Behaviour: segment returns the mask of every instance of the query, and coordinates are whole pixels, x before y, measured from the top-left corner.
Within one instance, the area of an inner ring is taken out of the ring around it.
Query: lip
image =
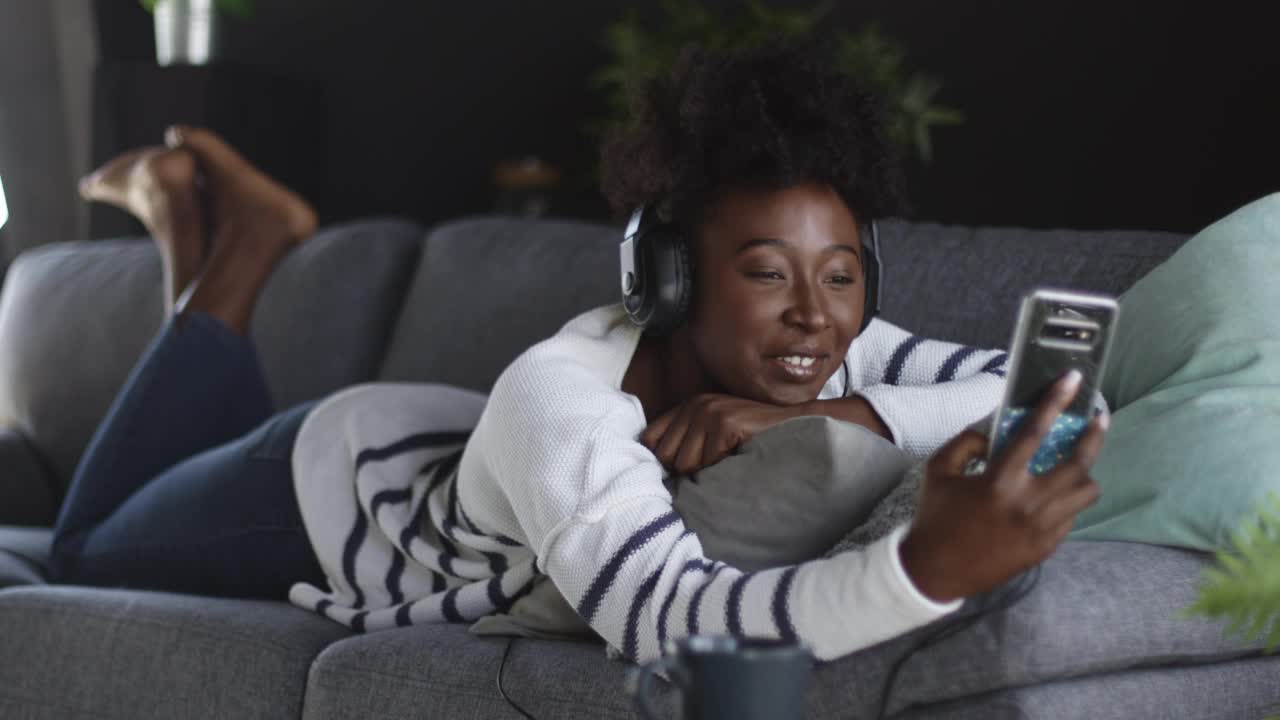
[[[789,351],[783,354],[766,356],[773,376],[782,381],[792,383],[807,384],[820,377],[826,362],[827,354],[812,351]],[[815,360],[809,367],[797,367],[787,363],[782,358],[795,355],[811,357]]]

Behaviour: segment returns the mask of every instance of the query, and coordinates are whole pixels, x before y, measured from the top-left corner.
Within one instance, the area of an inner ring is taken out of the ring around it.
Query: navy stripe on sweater
[[[386,579],[386,585],[390,598],[391,604],[401,604],[404,600],[401,585],[401,580],[406,563],[404,554],[394,547],[392,550],[393,555]]]
[[[395,620],[398,627],[409,627],[412,623],[410,613],[414,603],[403,603],[397,610],[395,614]]]
[[[668,592],[661,607],[658,619],[658,644],[660,649],[666,646],[668,616],[676,598],[681,581],[685,574],[697,571],[709,572],[715,567],[715,563],[699,558],[687,561]]]
[[[798,638],[790,614],[789,604],[790,590],[799,566],[792,566],[783,573],[775,590],[772,600],[771,607],[774,623],[780,638],[789,641],[794,641]]]
[[[701,600],[704,594],[720,573],[729,566],[724,565],[719,565],[705,581],[694,593],[691,598],[689,606],[687,610],[687,634],[694,635],[699,633],[699,627],[700,623],[699,616]]]
[[[1002,352],[994,357],[984,365],[980,372],[986,372],[1001,377],[1005,377],[1006,373],[1004,365],[1008,357],[1008,353]]]
[[[747,583],[754,577],[754,573],[745,573],[734,581],[729,590],[726,608],[727,630],[729,634],[735,637],[745,637],[742,622],[742,614],[741,601]]]
[[[361,451],[356,455],[355,466],[357,471],[366,463],[386,460],[407,452],[428,448],[465,444],[470,436],[470,431],[443,431],[418,433],[404,438],[389,445],[377,448],[368,448]]]
[[[671,511],[655,519],[635,532],[613,555],[592,581],[577,608],[579,616],[590,625],[601,602],[627,559],[654,537],[681,520],[676,512]]]
[[[448,590],[444,595],[441,602],[441,609],[443,617],[449,622],[464,622],[465,618],[459,613],[456,603],[457,597],[461,589],[461,586]]]
[[[356,455],[355,467],[357,474],[362,466],[370,462],[384,460],[412,450],[466,441],[470,433],[448,432],[444,433],[422,433],[408,437],[385,447],[363,450]],[[353,484],[353,492],[357,509],[356,518],[344,544],[342,560],[342,571],[345,579],[354,591],[353,609],[363,609],[366,599],[357,579],[355,570],[357,554],[364,543],[368,530],[368,520],[360,503],[357,486]],[[424,504],[429,493],[424,493],[423,500]],[[461,450],[455,454],[460,459]]]
[[[662,573],[663,567],[659,566],[640,585],[633,600],[627,616],[624,633],[622,653],[625,657],[634,661],[638,659],[638,634],[639,619],[645,605],[653,594]]]
[[[375,519],[381,506],[385,504],[397,504],[408,501],[411,497],[412,493],[412,487],[399,490],[384,490],[376,493],[369,503],[369,515]]]
[[[885,371],[883,382],[892,385],[898,385],[907,359],[913,350],[925,340],[923,336],[911,335],[899,344],[892,355]]]
[[[935,379],[935,383],[941,383],[953,380],[956,372],[961,364],[969,357],[980,350],[972,346],[964,346],[955,351],[944,363],[937,374]]]
[[[355,609],[363,608],[365,600],[364,594],[357,580],[355,569],[357,553],[363,544],[367,533],[367,521],[363,507],[361,507],[356,489],[353,484],[353,495],[355,495],[356,519],[344,545],[342,561],[342,570],[344,578],[354,592],[354,599],[351,607]]]

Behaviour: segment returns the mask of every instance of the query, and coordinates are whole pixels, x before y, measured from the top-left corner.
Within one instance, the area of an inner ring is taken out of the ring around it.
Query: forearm
[[[860,396],[847,397],[824,400],[815,400],[804,404],[798,415],[814,415],[830,417],[860,425],[869,429],[892,442],[894,441],[892,432],[869,402]]]
[[[900,527],[863,550],[852,551],[830,558],[747,573],[705,557],[697,537],[659,499],[637,500],[617,505],[593,523],[572,521],[554,535],[540,564],[578,614],[601,636],[633,661],[643,662],[659,656],[667,640],[698,633],[727,634],[801,641],[821,660],[833,660],[918,627],[956,610],[962,602],[937,603],[918,591],[901,565],[898,549],[906,528]]]

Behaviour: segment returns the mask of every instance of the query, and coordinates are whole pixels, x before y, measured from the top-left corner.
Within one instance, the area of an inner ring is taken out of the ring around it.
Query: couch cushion
[[[913,709],[895,717],[905,720],[1077,720],[1166,720],[1170,718],[1238,718],[1242,720],[1256,720],[1280,713],[1280,656],[1268,656],[1193,666],[1172,666],[1101,674],[1022,687],[973,698],[934,704]]]
[[[621,300],[617,270],[620,229],[578,222],[501,219],[476,219],[444,224],[429,235],[413,286],[400,317],[381,374],[382,380],[440,382],[488,392],[499,373],[527,347],[555,333],[565,322],[590,308]]]
[[[79,457],[130,369],[159,327],[163,310],[158,252],[150,241],[123,240],[48,245],[21,255],[12,266],[0,297],[0,424],[18,428],[49,463],[62,489],[68,484]],[[282,408],[370,378],[381,361],[384,345],[421,245],[421,230],[410,223],[389,220],[352,223],[326,228],[284,259],[266,287],[254,314],[252,331],[275,401]]]
[[[515,713],[497,691],[497,674],[508,639],[475,637],[462,625],[438,624],[375,632],[336,643],[325,650],[313,665],[308,682],[303,719],[310,720],[374,717],[390,720],[396,718],[478,718],[515,717]],[[619,684],[628,666],[606,660],[604,645],[586,642],[517,640],[503,678],[508,694],[535,717],[565,719],[630,718]]]
[[[10,588],[0,592],[0,712],[0,717],[47,718],[266,718],[299,717],[309,665],[324,646],[348,634],[340,625],[282,603],[212,599],[161,593],[48,586],[37,588]]]
[[[48,528],[0,526],[0,588],[15,585],[42,584],[47,571],[48,561],[52,539],[52,530]]]
[[[1046,285],[1119,294],[1179,247],[1186,237],[1178,234],[1137,231],[1034,230],[1014,228],[981,228],[885,220],[880,227],[884,265],[883,304],[885,319],[923,336],[998,348],[1008,347],[1020,296],[1035,285]]]
[[[1217,662],[1260,653],[1260,646],[1224,637],[1222,625],[1199,618],[1178,619],[1177,610],[1190,604],[1207,555],[1192,551],[1123,542],[1067,542],[1042,567],[1042,577],[1029,594],[1006,611],[996,612],[913,656],[900,669],[888,708],[891,713],[913,704],[927,704],[1044,682],[1140,668]],[[373,715],[390,718],[475,713],[479,716],[498,715],[506,704],[496,692],[495,681],[502,640],[468,638],[461,627],[424,626],[349,639],[326,649],[312,670],[306,717],[327,718]],[[537,717],[626,717],[630,706],[622,688],[629,665],[606,661],[602,645],[538,640],[517,640],[504,676],[508,694]],[[907,650],[950,622],[945,619],[817,669],[810,695],[808,718],[841,718],[866,715],[873,710],[890,667]],[[982,602],[972,597],[960,612],[973,612]]]

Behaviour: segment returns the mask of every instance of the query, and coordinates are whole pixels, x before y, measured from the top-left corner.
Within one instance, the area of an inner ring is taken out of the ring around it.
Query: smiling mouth
[[[816,378],[824,364],[824,356],[804,355],[769,356],[770,365],[778,372],[774,373],[781,379],[790,382],[809,382]]]

